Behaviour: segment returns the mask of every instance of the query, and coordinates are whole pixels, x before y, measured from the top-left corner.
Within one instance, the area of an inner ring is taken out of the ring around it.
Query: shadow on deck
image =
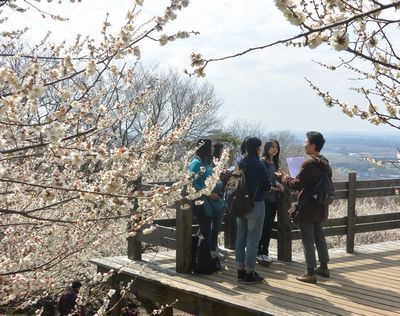
[[[114,277],[114,284],[135,280],[131,291],[140,298],[150,300],[160,305],[170,304],[177,300],[174,308],[197,315],[335,315],[400,315],[400,241],[379,244],[356,247],[355,254],[348,254],[343,250],[330,250],[331,259],[330,266],[332,276],[328,279],[320,277],[316,285],[298,282],[295,277],[304,272],[303,258],[294,258],[295,261],[288,262],[276,261],[269,267],[257,266],[257,271],[266,278],[264,283],[249,285],[237,282],[233,253],[229,254],[222,262],[222,270],[211,275],[193,275],[176,273],[175,251],[143,254],[140,261],[130,260],[125,256],[96,259],[91,260],[102,273],[113,269],[118,272]],[[166,312],[172,313],[172,308]]]

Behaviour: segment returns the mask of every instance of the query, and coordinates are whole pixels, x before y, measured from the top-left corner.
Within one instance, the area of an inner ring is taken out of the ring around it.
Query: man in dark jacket
[[[80,281],[76,280],[72,282],[71,286],[65,289],[60,298],[58,304],[58,310],[61,316],[72,315],[76,315],[83,316],[86,314],[85,313],[84,309],[76,306],[76,301],[78,296],[79,290],[82,285]]]
[[[323,222],[328,218],[328,210],[327,206],[317,204],[312,197],[312,190],[313,186],[325,171],[331,179],[332,171],[327,159],[319,154],[325,142],[323,135],[318,132],[311,131],[306,134],[304,146],[305,152],[310,158],[304,161],[297,176],[293,178],[281,171],[276,173],[278,177],[281,177],[283,183],[294,189],[299,191],[297,206],[299,211],[299,221],[304,253],[307,266],[307,271],[302,275],[296,278],[300,281],[310,283],[316,283],[316,274],[329,278],[329,272],[328,265],[329,258],[325,236],[323,230]],[[316,245],[320,263],[320,267],[316,268],[316,261],[314,244]]]

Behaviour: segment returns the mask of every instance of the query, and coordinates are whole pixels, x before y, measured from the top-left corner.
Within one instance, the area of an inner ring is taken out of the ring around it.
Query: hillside
[[[397,134],[381,134],[373,135],[358,133],[347,134],[341,133],[324,133],[326,140],[326,144],[323,150],[323,154],[329,159],[334,170],[334,174],[335,180],[345,180],[349,171],[355,171],[359,179],[400,178],[400,169],[396,168],[390,164],[386,164],[383,167],[374,165],[362,158],[364,156],[372,157],[381,160],[392,160],[396,159],[397,148],[400,148],[400,141]],[[303,143],[303,135],[306,133],[295,133],[299,143]]]

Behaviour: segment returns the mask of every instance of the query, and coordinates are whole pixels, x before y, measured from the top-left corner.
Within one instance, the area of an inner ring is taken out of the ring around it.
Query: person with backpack
[[[246,186],[247,184],[248,194],[251,198],[252,203],[249,211],[237,217],[236,222],[237,226],[235,250],[236,261],[238,270],[237,273],[238,281],[249,283],[263,282],[264,278],[259,275],[255,270],[258,243],[261,236],[265,212],[264,198],[266,192],[270,191],[271,183],[265,166],[259,157],[262,143],[260,139],[255,137],[247,138],[246,145],[246,155],[239,163],[239,169],[243,170]],[[237,196],[237,200],[245,197]]]
[[[296,278],[300,281],[310,283],[317,283],[316,274],[325,277],[329,277],[330,273],[328,267],[329,257],[326,240],[323,229],[323,222],[328,218],[328,206],[318,202],[315,198],[315,185],[324,175],[328,175],[330,182],[332,177],[332,171],[328,160],[319,153],[323,147],[325,140],[321,133],[314,131],[307,132],[304,144],[304,149],[309,158],[303,162],[298,175],[294,179],[282,171],[278,171],[276,174],[283,184],[287,184],[289,187],[299,191],[298,199],[296,207],[298,212],[298,220],[300,227],[301,236],[306,264],[307,264],[307,271],[302,275]],[[320,263],[318,269],[315,254],[315,246],[316,246]]]
[[[265,214],[261,238],[258,244],[257,262],[263,265],[268,265],[272,263],[272,260],[269,256],[269,247],[273,223],[277,213],[279,197],[279,193],[284,191],[284,187],[277,180],[275,172],[279,170],[280,164],[279,156],[280,150],[280,146],[278,141],[274,139],[269,139],[265,144],[263,149],[262,160],[266,167],[271,183],[271,191],[267,193],[264,201],[265,203]]]

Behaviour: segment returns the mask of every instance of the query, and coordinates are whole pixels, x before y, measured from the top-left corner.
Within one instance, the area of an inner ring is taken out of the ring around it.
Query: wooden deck
[[[291,263],[275,261],[270,267],[257,266],[257,271],[266,278],[264,283],[249,285],[237,282],[233,255],[228,256],[226,260],[222,261],[223,267],[221,271],[210,276],[180,274],[175,272],[175,251],[143,254],[143,261],[133,261],[124,256],[91,260],[102,272],[111,269],[118,270],[117,281],[126,281],[136,278],[133,288],[138,295],[149,298],[160,304],[169,304],[179,299],[174,308],[198,315],[366,315],[400,315],[400,241],[357,247],[355,254],[348,254],[343,250],[330,250],[331,260],[330,264],[331,278],[327,279],[319,277],[317,285],[301,283],[294,278],[305,271],[303,258],[297,257]]]

